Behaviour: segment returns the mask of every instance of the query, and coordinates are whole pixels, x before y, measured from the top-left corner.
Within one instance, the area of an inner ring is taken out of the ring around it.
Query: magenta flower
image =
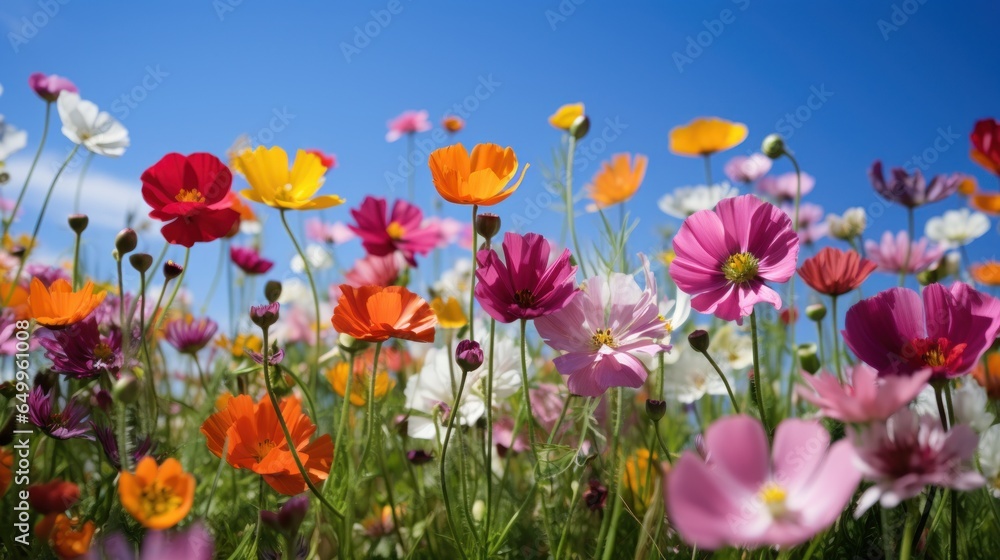
[[[390,286],[396,284],[405,265],[402,255],[393,253],[385,256],[368,255],[355,261],[353,268],[344,274],[344,283],[354,287],[374,285],[383,286]],[[339,286],[335,285],[330,288],[336,288],[339,292]],[[337,301],[339,298],[331,298],[331,301]]]
[[[780,202],[794,201],[797,190],[797,178],[795,173],[791,172],[776,176],[765,176],[759,179],[757,186],[758,192]],[[813,190],[815,184],[815,180],[810,174],[801,173],[801,189],[800,196],[804,196]]]
[[[818,205],[810,203],[801,203],[799,208],[798,217],[798,235],[801,244],[812,244],[828,234],[828,225],[824,218],[826,217],[822,207]],[[795,218],[795,209],[793,203],[785,203],[780,206],[782,210],[793,222]]]
[[[181,353],[194,355],[208,344],[217,332],[217,323],[209,317],[205,317],[196,320],[191,316],[175,319],[167,323],[165,330],[165,340]]]
[[[829,435],[819,422],[796,419],[788,419],[778,424],[770,451],[764,428],[757,419],[744,415],[723,417],[708,427],[704,438],[705,458],[692,451],[684,452],[667,478],[666,501],[669,517],[684,541],[702,549],[714,550],[723,547],[795,546],[808,540],[831,525],[850,502],[862,475],[853,464],[854,454],[849,441],[841,440],[831,446]]]
[[[111,558],[118,560],[212,560],[214,548],[212,536],[201,523],[197,522],[178,532],[171,532],[154,530],[148,531],[143,540],[139,555],[135,554],[135,546],[122,533],[114,533],[96,543],[86,559]]]
[[[969,490],[983,486],[985,481],[972,464],[978,441],[978,434],[967,425],[957,424],[947,431],[943,429],[940,419],[933,415],[919,415],[911,409],[904,408],[883,423],[873,424],[855,435],[856,464],[866,479],[875,483],[859,499],[855,517],[859,517],[876,502],[887,508],[893,508],[906,499],[916,496],[928,485],[961,490]]]
[[[654,355],[670,350],[670,345],[660,343],[667,335],[664,321],[659,318],[655,280],[645,256],[640,255],[643,265],[646,287],[641,289],[633,276],[619,273],[588,278],[563,309],[535,320],[535,325],[544,342],[555,349],[566,353],[553,359],[556,369],[563,375],[568,376],[567,385],[572,394],[593,397],[599,396],[612,387],[640,387],[646,380],[647,372],[643,362],[633,354]]]
[[[396,200],[387,216],[387,202],[384,198],[367,196],[362,202],[360,208],[350,210],[357,224],[348,226],[361,240],[367,253],[377,256],[386,256],[399,251],[411,266],[416,266],[415,254],[426,255],[437,246],[440,236],[438,228],[423,223],[423,214],[420,208],[402,199]]]
[[[911,175],[901,168],[893,168],[888,183],[885,178],[881,161],[876,160],[868,171],[869,177],[875,191],[888,201],[897,203],[911,209],[928,203],[939,201],[956,192],[963,176],[959,174],[953,174],[948,176],[938,175],[933,177],[929,183],[925,179],[921,171],[917,170]]]
[[[339,245],[351,240],[356,237],[347,225],[341,222],[336,222],[328,224],[317,218],[312,218],[305,221],[305,235],[307,239],[319,243],[326,243]]]
[[[1000,300],[984,294],[961,282],[955,282],[950,288],[934,283],[923,289],[923,296],[908,288],[892,288],[857,303],[848,310],[843,335],[846,343],[859,359],[876,369],[880,375],[913,375],[925,368],[933,369],[932,379],[954,378],[969,372],[995,340],[1000,330]]]
[[[86,421],[90,413],[85,406],[74,399],[68,400],[64,408],[60,411],[55,410],[56,400],[56,395],[40,386],[35,386],[27,398],[29,420],[52,438],[63,439],[79,438],[92,439],[88,434],[89,430]]]
[[[92,316],[65,329],[54,331],[47,330],[38,336],[39,343],[46,351],[45,356],[53,362],[52,370],[76,379],[88,379],[97,377],[107,372],[116,376],[123,364],[121,349],[122,336],[120,330],[112,325],[109,334],[104,335],[100,332],[96,319]]]
[[[106,457],[115,470],[121,470],[120,458],[117,437],[112,426],[100,424],[91,421],[90,426]],[[142,437],[134,436],[130,446],[131,452],[132,464],[136,464],[141,459],[152,454],[156,446],[152,438],[148,436]]]
[[[230,255],[232,262],[238,266],[243,272],[249,275],[257,275],[266,273],[273,267],[274,262],[263,258],[256,249],[249,247],[240,247],[234,245],[230,247]]]
[[[712,313],[721,319],[742,324],[742,318],[749,315],[757,303],[766,302],[780,310],[782,304],[780,296],[764,282],[786,282],[794,275],[799,249],[799,240],[792,228],[791,220],[778,208],[750,194],[721,200],[714,210],[702,210],[688,217],[672,241],[676,256],[670,267],[670,274],[680,290],[692,296],[692,308],[703,313]]]
[[[847,423],[866,423],[884,421],[913,400],[926,385],[932,373],[932,369],[923,369],[909,376],[891,375],[879,377],[877,371],[863,363],[859,363],[846,371],[847,382],[842,386],[835,375],[824,373],[815,376],[803,373],[802,378],[811,389],[799,387],[798,392],[801,397],[818,408],[821,415]]]
[[[413,111],[408,109],[393,119],[387,122],[388,131],[386,137],[386,142],[394,142],[404,135],[427,131],[432,127],[427,110]]]
[[[39,72],[35,72],[29,76],[28,83],[32,90],[40,97],[44,100],[51,103],[57,100],[61,92],[66,91],[73,93],[78,93],[78,90],[74,83],[68,79],[54,74],[49,75]]]
[[[877,270],[897,274],[903,270],[907,255],[907,246],[910,245],[910,254],[908,263],[905,267],[907,273],[911,274],[923,271],[936,262],[944,255],[944,248],[930,242],[927,238],[922,238],[918,241],[911,242],[907,231],[901,231],[894,236],[889,232],[884,232],[880,243],[870,240],[865,241],[865,252],[868,258],[877,264]]]
[[[772,168],[772,160],[763,154],[759,153],[755,153],[749,156],[736,156],[730,159],[724,166],[724,172],[730,180],[736,183],[753,183],[765,175]]]
[[[506,232],[502,246],[504,254],[503,261],[494,250],[480,250],[477,254],[475,297],[488,315],[503,323],[510,323],[519,319],[536,319],[563,309],[575,292],[574,279],[577,267],[570,265],[570,253],[568,249],[559,254],[550,264],[551,244],[542,236],[532,233],[524,235]]]
[[[25,268],[25,273],[32,278],[38,278],[46,287],[50,287],[54,281],[61,279],[71,283],[71,278],[64,269],[39,263],[28,263]]]

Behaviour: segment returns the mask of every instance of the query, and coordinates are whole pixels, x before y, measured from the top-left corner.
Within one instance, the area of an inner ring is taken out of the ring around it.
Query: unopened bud
[[[144,253],[137,253],[129,256],[129,262],[135,270],[143,274],[153,265],[153,258],[150,254]]]
[[[811,343],[799,345],[797,352],[802,369],[803,369],[811,374],[815,374],[820,370],[821,366],[817,353],[817,346]]]
[[[183,272],[184,268],[180,265],[169,259],[163,266],[163,272],[164,276],[167,281],[171,280],[179,276]]]
[[[590,127],[590,119],[586,115],[582,115],[573,121],[570,127],[569,132],[576,140],[580,140],[588,134]]]
[[[708,332],[699,328],[688,335],[688,341],[693,349],[699,352],[707,352],[710,345],[710,337]]]
[[[805,311],[806,315],[811,321],[818,322],[822,321],[826,317],[827,309],[825,305],[821,303],[818,303],[807,306]]]
[[[119,258],[129,253],[135,249],[138,241],[136,231],[130,228],[125,228],[118,233],[115,239],[115,247],[119,254]]]
[[[282,291],[282,285],[280,281],[271,280],[266,282],[264,289],[264,295],[269,303],[274,303],[280,298]]]
[[[83,233],[87,228],[89,224],[89,219],[87,215],[81,214],[71,214],[68,218],[68,223],[72,231],[73,231],[78,235]]]
[[[772,159],[777,159],[786,153],[786,149],[784,141],[781,135],[774,133],[765,137],[761,146],[761,151],[768,157]]]
[[[501,219],[497,214],[489,213],[479,213],[476,218],[476,230],[479,235],[483,237],[489,242],[500,231],[501,225]]]
[[[646,412],[650,419],[657,423],[665,415],[666,409],[666,402],[662,400],[646,399]]]

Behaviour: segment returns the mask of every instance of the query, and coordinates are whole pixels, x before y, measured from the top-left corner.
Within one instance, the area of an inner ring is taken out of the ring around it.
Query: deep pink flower
[[[408,109],[393,119],[387,122],[388,131],[386,135],[386,141],[390,142],[394,142],[406,134],[412,134],[425,131],[430,130],[432,126],[428,114],[426,110],[415,111]]]
[[[916,496],[928,485],[961,490],[969,490],[983,486],[985,481],[972,464],[979,437],[968,425],[958,424],[945,432],[937,415],[920,415],[908,408],[904,408],[883,423],[870,425],[855,436],[856,464],[866,479],[875,483],[859,499],[855,517],[859,517],[876,502],[887,508],[893,508],[906,499]]]
[[[910,376],[890,375],[879,377],[877,371],[863,363],[859,363],[847,370],[845,385],[841,384],[835,375],[828,373],[821,373],[815,376],[803,373],[802,378],[811,390],[800,386],[797,391],[801,397],[818,408],[823,416],[847,423],[866,423],[885,420],[912,401],[926,385],[932,373],[930,369],[921,370]]]
[[[633,276],[621,273],[603,274],[587,279],[562,310],[536,319],[535,326],[546,345],[566,353],[553,359],[556,369],[563,375],[568,376],[567,385],[573,394],[594,397],[599,396],[612,387],[640,387],[646,380],[647,372],[643,362],[633,354],[655,355],[669,350],[671,346],[659,343],[667,336],[665,322],[659,318],[655,278],[649,268],[648,260],[641,255],[645,277],[645,289],[641,289]]]
[[[770,451],[765,431],[759,421],[746,415],[723,417],[708,427],[704,439],[705,459],[692,451],[686,451],[676,463],[667,479],[666,502],[669,516],[683,540],[702,549],[714,550],[723,547],[795,546],[808,540],[831,525],[850,502],[862,475],[853,464],[854,454],[849,441],[841,440],[831,446],[829,435],[819,422],[796,419],[788,419],[778,424]]]
[[[688,217],[672,241],[676,256],[670,267],[670,275],[682,291],[692,296],[692,307],[699,312],[712,313],[721,319],[742,324],[742,318],[749,315],[757,303],[766,302],[781,310],[781,297],[764,282],[786,282],[794,275],[799,249],[799,240],[792,228],[791,220],[780,209],[749,194],[721,200],[714,210],[702,210]]]
[[[575,292],[574,281],[577,267],[570,265],[570,250],[565,250],[550,263],[551,249],[550,243],[542,236],[532,233],[524,235],[506,232],[502,246],[504,254],[503,261],[494,250],[480,250],[477,254],[477,261],[475,298],[490,316],[503,323],[510,323],[519,319],[536,319],[563,309]]]
[[[73,93],[78,93],[78,89],[73,82],[66,78],[54,74],[49,75],[39,72],[35,72],[29,76],[29,85],[36,94],[44,100],[48,102],[53,102],[57,100],[59,95],[62,91],[67,91]]]
[[[732,158],[725,164],[724,171],[728,178],[732,181],[738,183],[752,183],[765,175],[772,168],[772,160],[763,154],[759,153],[755,153],[749,156],[736,156]]]
[[[932,284],[923,289],[923,296],[908,288],[892,288],[857,303],[848,310],[843,333],[845,342],[858,358],[874,368],[882,375],[912,375],[925,368],[932,368],[934,379],[953,378],[969,372],[997,337],[1000,326],[1000,300],[979,292],[962,282],[955,282],[949,289],[939,284]]]
[[[245,273],[249,275],[257,275],[266,273],[273,267],[274,262],[261,257],[257,250],[251,247],[240,247],[234,245],[230,247],[230,254],[232,262],[238,266]]]
[[[416,266],[415,254],[426,255],[438,244],[440,234],[436,227],[424,223],[421,208],[401,199],[396,200],[387,216],[387,202],[385,198],[367,196],[362,202],[359,208],[350,210],[357,224],[348,226],[362,241],[364,248],[370,255],[385,256],[399,251],[411,266]]]
[[[770,197],[780,202],[794,201],[798,186],[796,174],[792,172],[776,176],[765,176],[759,179],[757,186],[758,192]],[[815,180],[810,174],[801,173],[801,186],[800,197],[804,196],[813,190],[815,184]]]
[[[209,317],[204,317],[196,321],[191,315],[186,317],[172,320],[165,326],[165,340],[180,352],[193,355],[206,346],[217,332],[217,323]]]
[[[907,273],[911,274],[923,271],[941,258],[945,252],[944,248],[930,242],[927,238],[922,238],[918,241],[911,242],[907,231],[901,231],[894,236],[889,232],[884,232],[880,243],[870,240],[865,241],[865,250],[867,258],[876,263],[878,271],[893,273],[898,273],[903,271],[907,256],[907,246],[911,245],[909,260],[905,268]]]

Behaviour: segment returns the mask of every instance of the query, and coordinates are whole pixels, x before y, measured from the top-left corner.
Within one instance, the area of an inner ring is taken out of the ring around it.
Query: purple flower
[[[204,317],[196,321],[191,315],[183,318],[170,321],[166,326],[165,333],[165,340],[181,353],[194,355],[208,344],[217,332],[217,323],[209,317]]]
[[[478,342],[471,340],[463,340],[458,343],[455,351],[456,363],[461,367],[464,372],[470,372],[475,370],[482,366],[484,359],[484,353]]]
[[[91,421],[90,426],[107,459],[116,470],[121,470],[120,456],[117,439],[112,427],[108,425],[100,425]],[[132,462],[134,464],[144,457],[151,455],[155,447],[153,440],[149,435],[133,442],[131,454]]]
[[[44,100],[48,102],[55,102],[62,91],[68,91],[74,93],[78,92],[77,87],[68,79],[54,74],[49,75],[39,72],[35,72],[29,76],[28,83],[32,90]]]
[[[757,188],[759,192],[780,202],[794,201],[796,197],[798,186],[798,180],[795,173],[791,172],[776,176],[767,176],[763,177],[758,181]],[[815,180],[810,174],[801,173],[801,191],[797,194],[804,196],[813,190],[815,184]]]
[[[38,278],[46,287],[50,287],[53,282],[59,279],[66,280],[67,282],[71,281],[70,277],[63,268],[53,267],[39,263],[31,263],[26,266],[25,271],[29,277]]]
[[[475,298],[490,316],[503,323],[510,323],[518,319],[534,319],[551,314],[565,307],[575,293],[574,280],[577,267],[570,265],[570,253],[566,249],[550,263],[551,249],[549,242],[538,234],[530,233],[523,236],[508,231],[503,240],[504,260],[494,250],[479,250],[477,260]]]
[[[280,364],[284,357],[284,353],[283,349],[272,348],[270,352],[268,352],[268,364],[274,366]],[[249,349],[245,349],[246,353],[250,356],[252,360],[258,364],[263,364],[264,360],[264,355]]]
[[[969,490],[983,486],[985,481],[972,464],[978,441],[978,434],[967,425],[957,424],[947,432],[943,429],[940,419],[933,415],[920,416],[911,409],[904,408],[883,423],[873,425],[855,435],[855,451],[857,455],[857,465],[866,479],[875,482],[859,499],[855,517],[859,516],[878,501],[885,508],[893,508],[906,499],[916,496],[928,485],[959,490]]]
[[[260,327],[265,329],[276,323],[279,318],[280,310],[280,305],[277,301],[269,304],[251,306],[250,315],[252,322]]]
[[[302,494],[291,498],[276,512],[266,511],[261,511],[261,518],[264,523],[274,529],[282,532],[288,535],[296,535],[308,511],[309,505],[309,496],[306,494]]]
[[[121,560],[211,560],[214,553],[214,545],[211,535],[199,521],[182,531],[170,533],[163,531],[149,531],[144,538],[139,556],[135,555],[133,546],[123,534],[115,533],[105,539],[84,558],[91,560],[110,558]]]
[[[725,164],[724,171],[727,176],[731,181],[739,183],[752,183],[756,181],[766,174],[772,168],[772,160],[763,154],[759,153],[755,153],[749,156],[736,156],[732,158]]]
[[[97,377],[106,372],[117,375],[123,363],[121,348],[121,331],[116,327],[111,327],[109,335],[101,335],[96,319],[91,317],[66,329],[55,331],[46,331],[38,337],[39,344],[46,350],[45,356],[53,362],[53,370],[76,379],[87,379]]]
[[[587,490],[583,493],[583,499],[586,506],[590,511],[600,511],[604,509],[606,502],[608,493],[608,489],[596,479],[590,479]]]
[[[55,411],[55,395],[40,386],[36,386],[28,396],[29,417],[31,422],[50,436],[57,439],[67,439],[78,438],[93,439],[88,433],[89,429],[85,423],[90,413],[85,406],[73,399],[68,400],[64,408],[60,411]]]
[[[261,257],[258,251],[250,247],[240,247],[234,245],[230,247],[230,254],[232,262],[238,266],[243,272],[249,275],[257,275],[266,273],[273,267],[274,262]]]
[[[892,168],[888,183],[885,178],[881,161],[876,160],[869,170],[869,178],[876,192],[886,199],[912,209],[925,204],[941,200],[956,192],[963,176],[959,174],[953,174],[948,176],[936,175],[928,183],[921,172],[917,170],[911,175],[901,168]]]
[[[561,374],[568,376],[567,384],[571,392],[578,395],[595,397],[600,396],[610,387],[639,387],[646,381],[647,371],[643,363],[635,354],[655,355],[671,348],[659,342],[667,336],[664,321],[659,318],[655,280],[645,256],[640,255],[645,275],[645,289],[641,289],[633,276],[614,272],[610,276],[600,275],[587,279],[562,310],[535,320],[536,328],[546,344],[555,349],[566,353],[554,359],[554,365]]]

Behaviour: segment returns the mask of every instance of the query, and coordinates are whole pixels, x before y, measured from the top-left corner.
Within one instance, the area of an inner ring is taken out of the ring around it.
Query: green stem
[[[41,139],[37,150],[27,174],[24,183],[9,217],[3,221],[3,233],[0,237],[5,239],[21,205],[34,171],[42,153],[46,143],[51,117],[52,102],[47,102]]]
[[[89,152],[78,176],[77,187],[74,202],[74,213],[79,213],[80,203],[83,187],[84,180],[90,165],[94,157],[94,152]]]
[[[611,451],[611,458],[612,464],[610,490],[606,500],[612,503],[612,515],[605,517],[602,523],[595,551],[602,551],[602,558],[608,560],[613,549],[614,535],[619,517],[615,512],[615,508],[619,508],[621,484],[620,463],[620,439],[623,411],[623,398],[622,391],[620,387],[613,390],[612,394],[613,402],[611,406],[614,417],[612,431],[610,435],[612,444]]]
[[[736,398],[728,380],[717,363],[707,351],[701,351],[701,353],[709,362],[715,370],[723,382],[725,386],[735,413],[740,415],[740,409]]]
[[[486,508],[483,532],[483,548],[488,550],[493,502],[493,479],[492,460],[494,447],[493,442],[493,397],[494,363],[495,319],[490,320],[490,333],[486,404],[487,423],[486,434],[487,439],[486,458],[484,469],[486,476]]]
[[[130,458],[127,443],[127,411],[125,403],[120,398],[117,407],[118,419],[117,432],[119,457],[119,461],[122,472],[130,472],[131,468],[130,463]]]
[[[448,425],[442,447],[439,469],[439,473],[442,491],[442,497],[445,509],[447,523],[460,553],[463,559],[467,559],[462,541],[460,538],[452,515],[448,492],[447,482],[446,463],[447,453],[456,416],[458,416],[461,403],[461,399],[464,389],[467,377],[467,371],[463,368],[461,379],[454,403],[448,414]],[[449,360],[453,360],[453,357],[449,356]]]
[[[287,221],[286,214],[286,209],[281,209],[279,213],[283,225],[286,231],[303,263],[303,268],[308,280],[313,300],[315,332],[314,350],[310,370],[310,385],[309,390],[314,396],[317,392],[318,387],[319,363],[321,338],[321,325],[319,309],[319,296],[309,262],[306,255],[296,239]]]
[[[342,404],[342,408],[340,417],[334,442],[334,450],[337,457],[347,457],[347,453],[342,453],[342,449],[341,445],[345,433],[349,433],[347,427],[350,421],[350,416],[351,406],[350,397],[352,390],[356,352],[352,350],[349,354],[348,368],[348,372]],[[331,471],[328,480],[332,479],[335,469],[334,465],[331,465]],[[335,459],[334,463],[338,462]]]
[[[844,381],[842,370],[840,345],[839,340],[841,335],[838,329],[838,319],[837,296],[832,296],[831,301],[831,312],[834,361],[837,375],[842,385]]]
[[[573,175],[573,163],[576,145],[576,138],[570,133],[568,144],[566,164],[565,204],[566,208],[567,222],[567,226],[574,249],[577,263],[583,276],[587,276],[583,255],[578,242],[575,229],[574,207],[572,183]]]
[[[706,186],[711,188],[712,184],[712,175],[710,158],[710,154],[704,154],[703,159],[706,178]]]
[[[535,420],[532,409],[527,372],[526,345],[526,319],[520,319],[520,346],[521,366],[523,397],[528,419],[528,429],[529,441],[533,454],[535,454],[535,443],[534,436]]]
[[[175,284],[161,314],[155,323],[153,332],[156,332],[160,327],[165,319],[167,310],[169,309],[179,292],[187,271],[190,255],[190,248],[186,248],[181,273],[175,280]],[[166,284],[164,284],[164,289],[166,288]],[[160,298],[162,301],[162,292]]]
[[[205,301],[202,306],[200,312],[203,316],[207,312],[209,305],[213,299],[214,294],[223,271],[226,260],[226,255],[229,244],[228,239],[223,239],[220,245],[220,252],[215,273],[205,297]]]
[[[477,253],[478,237],[476,227],[476,222],[478,210],[478,205],[472,204],[472,220],[471,224],[472,228],[472,272],[470,280],[469,308],[468,316],[469,340],[475,340],[474,335],[474,315],[476,274],[477,264]]]
[[[765,381],[763,373],[760,368],[758,336],[758,330],[755,309],[750,313],[751,322],[752,350],[754,373],[754,378],[753,383],[756,402],[759,412],[761,421],[770,442],[772,437],[772,433],[767,420],[767,415],[763,400],[763,385]]]
[[[911,556],[911,552],[916,543],[919,538],[919,533],[915,533],[916,524],[915,523],[915,516],[910,514],[909,507],[905,506],[907,511],[906,514],[906,523],[904,529],[904,534],[900,546],[900,560],[909,560]],[[931,500],[930,496],[928,499]]]
[[[73,267],[72,276],[72,287],[75,292],[79,289],[81,275],[80,274],[80,268],[79,264],[80,258],[80,252],[82,233],[83,232],[75,234]]]

